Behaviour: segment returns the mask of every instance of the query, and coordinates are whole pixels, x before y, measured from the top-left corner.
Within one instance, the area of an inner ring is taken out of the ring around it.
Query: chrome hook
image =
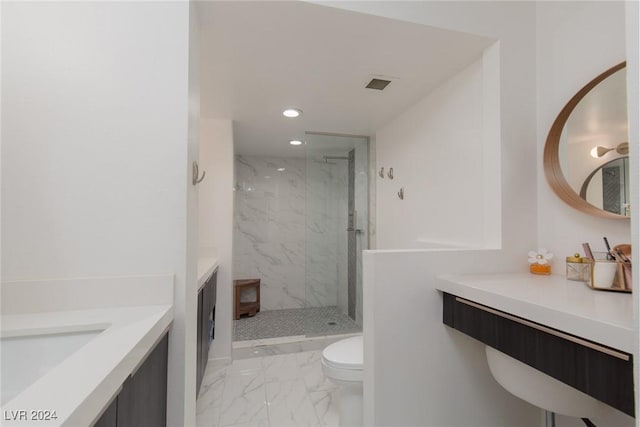
[[[202,170],[202,174],[199,178],[199,168],[198,164],[195,160],[192,164],[192,183],[194,186],[202,182],[205,177],[206,173],[206,171]]]
[[[387,173],[388,178],[392,180],[394,179],[393,169],[392,167],[390,168],[389,169]]]
[[[384,178],[384,167],[381,167],[381,168],[378,174],[380,177],[381,178],[385,179]]]
[[[400,200],[404,200],[404,189],[405,188],[401,187],[397,194]]]

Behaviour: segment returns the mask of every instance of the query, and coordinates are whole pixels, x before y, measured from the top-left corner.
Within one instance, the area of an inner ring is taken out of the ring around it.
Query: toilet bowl
[[[323,350],[321,362],[324,374],[330,381],[338,386],[339,427],[362,427],[363,423],[362,417],[363,379],[363,345],[362,336],[357,336],[338,341],[328,346]]]

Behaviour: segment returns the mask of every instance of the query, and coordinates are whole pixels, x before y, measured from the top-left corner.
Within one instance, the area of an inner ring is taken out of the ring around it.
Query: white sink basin
[[[4,404],[27,388],[50,370],[56,366],[99,334],[101,330],[88,331],[1,338],[1,403]]]
[[[564,415],[583,418],[596,418],[604,416],[608,413],[615,412],[613,408],[576,389],[553,378],[509,356],[486,345],[486,354],[489,367],[491,372],[498,383],[512,394],[536,406],[548,411]]]

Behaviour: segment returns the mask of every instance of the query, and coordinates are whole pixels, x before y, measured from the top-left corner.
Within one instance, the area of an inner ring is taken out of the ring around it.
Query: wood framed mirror
[[[561,199],[572,207],[585,213],[604,218],[615,219],[629,219],[630,207],[628,201],[624,199],[624,189],[587,200],[584,191],[581,198],[581,188],[587,178],[593,179],[594,172],[614,159],[627,157],[628,151],[628,128],[626,110],[626,62],[622,62],[607,70],[592,80],[573,96],[560,112],[551,127],[544,147],[543,160],[545,176],[552,189]],[[593,201],[617,197],[623,197],[614,203],[598,203]],[[604,192],[609,187],[606,183],[602,187]],[[609,206],[619,206],[614,209]]]

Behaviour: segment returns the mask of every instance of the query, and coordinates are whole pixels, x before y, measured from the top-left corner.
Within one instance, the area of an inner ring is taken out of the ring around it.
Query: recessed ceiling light
[[[291,118],[295,118],[300,116],[301,114],[302,116],[302,110],[295,108],[289,108],[285,110],[284,110],[282,114],[286,117]]]
[[[289,141],[290,144],[296,146],[301,145],[302,143],[302,141],[298,140],[293,140]]]
[[[281,172],[286,170],[285,169],[284,167],[283,167],[279,167],[281,168],[277,168],[277,171]]]

